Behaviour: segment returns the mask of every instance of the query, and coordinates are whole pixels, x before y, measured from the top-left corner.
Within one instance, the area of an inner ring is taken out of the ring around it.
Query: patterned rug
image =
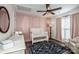
[[[34,43],[31,47],[30,45],[29,52],[31,54],[72,54],[73,52],[68,48],[66,48],[52,41],[49,42],[46,41],[42,42]]]

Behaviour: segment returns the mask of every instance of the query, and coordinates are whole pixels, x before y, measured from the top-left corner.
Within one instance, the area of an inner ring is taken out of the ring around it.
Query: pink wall
[[[31,40],[30,35],[30,29],[33,28],[38,27],[42,27],[44,30],[49,32],[50,28],[49,30],[49,26],[47,26],[48,22],[46,21],[49,20],[43,17],[36,16],[29,14],[22,13],[20,12],[16,12],[16,17],[15,22],[16,20],[16,25],[14,26],[16,26],[15,30],[18,31],[22,31],[24,35],[25,41],[30,41]]]

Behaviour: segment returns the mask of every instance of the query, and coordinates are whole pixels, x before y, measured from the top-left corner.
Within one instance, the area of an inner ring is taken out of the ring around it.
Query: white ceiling
[[[62,14],[67,12],[79,6],[79,4],[52,4],[50,5],[51,9],[53,9],[59,7],[63,7],[61,8],[63,9],[59,10],[53,12],[56,13],[56,15]],[[46,10],[45,5],[46,4],[20,4],[19,6],[27,7],[32,9],[34,13],[35,12],[37,13],[37,12],[36,11],[39,10]],[[44,14],[40,12],[39,12],[38,13],[39,14]]]

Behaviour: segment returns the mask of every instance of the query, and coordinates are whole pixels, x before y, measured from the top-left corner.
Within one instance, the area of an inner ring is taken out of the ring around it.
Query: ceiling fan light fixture
[[[36,12],[45,12],[43,15],[43,16],[48,15],[53,15],[56,14],[52,12],[55,11],[62,9],[61,7],[57,8],[51,9],[50,4],[46,4],[46,10],[40,10]]]
[[[46,15],[43,16],[47,17],[52,17],[53,15],[48,12]]]

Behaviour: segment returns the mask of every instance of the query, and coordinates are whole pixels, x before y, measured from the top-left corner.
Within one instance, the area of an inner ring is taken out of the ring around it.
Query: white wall
[[[10,27],[7,33],[1,33],[0,31],[0,40],[4,40],[10,37],[11,35],[14,31],[14,12],[15,10],[13,5],[9,5],[5,4],[6,5],[0,5],[1,6],[2,6],[6,7],[9,13],[10,19]]]

